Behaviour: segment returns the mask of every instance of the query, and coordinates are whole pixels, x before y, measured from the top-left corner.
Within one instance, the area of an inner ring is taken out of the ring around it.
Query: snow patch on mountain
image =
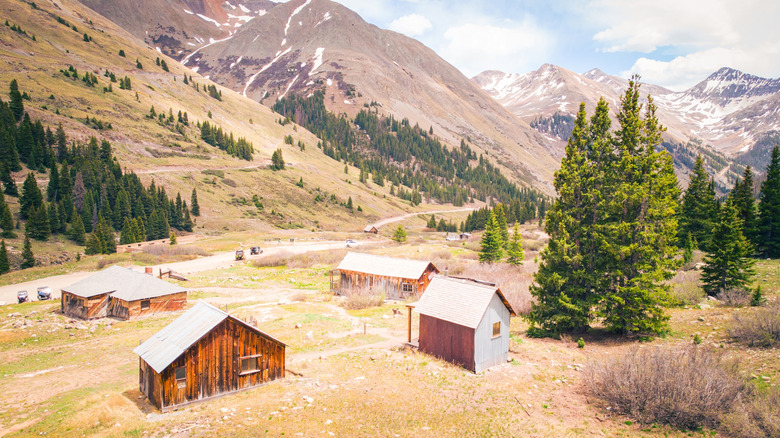
[[[210,22],[216,25],[218,28],[222,25],[215,20],[202,14],[196,14],[198,17],[208,22]]]
[[[241,62],[243,58],[243,56],[240,56],[235,62],[231,63],[229,68],[232,69],[233,67]]]
[[[315,74],[316,70],[321,66],[323,62],[323,58],[324,48],[321,47],[316,49],[313,59],[313,66],[310,72],[309,71],[309,76]]]
[[[306,0],[305,3],[295,9],[292,13],[288,19],[285,27],[284,32],[285,38],[288,34],[288,31],[293,17],[299,13],[307,6],[311,3],[311,0]]]
[[[250,78],[246,84],[241,94],[246,97],[247,95],[247,91],[256,78],[265,71],[269,68],[280,58],[290,52],[292,48],[288,47],[284,52],[277,52],[277,53],[274,59],[264,66],[256,73],[252,76]]]
[[[323,15],[323,18],[314,26],[316,27],[325,22],[331,19],[332,17],[330,13],[330,10]]]
[[[251,12],[247,7],[242,4],[239,4],[239,8],[245,13],[249,13]]]
[[[197,53],[201,50],[214,44],[226,41],[231,39],[233,35],[232,34],[224,39],[216,40],[210,37],[210,42],[207,44],[202,46],[195,50],[184,58],[181,62],[182,65],[186,65],[189,60]],[[204,40],[198,39],[202,42]]]
[[[296,75],[293,79],[288,85],[286,89],[283,94],[278,97],[277,100],[284,98],[284,97],[288,92],[292,86],[297,80],[299,76],[300,75]]]
[[[187,10],[188,9],[183,9],[184,12],[190,15],[194,15],[194,12]]]

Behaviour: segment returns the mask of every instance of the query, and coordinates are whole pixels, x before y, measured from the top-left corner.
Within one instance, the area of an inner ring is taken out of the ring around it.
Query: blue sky
[[[485,70],[499,70],[512,73],[525,73],[550,63],[581,73],[596,67],[610,74],[627,77],[634,73],[642,74],[642,81],[681,91],[696,84],[721,67],[726,66],[764,77],[779,77],[780,71],[780,2],[772,0],[596,0],[587,1],[565,0],[336,0],[362,16],[365,20],[382,28],[394,30],[421,41],[469,77]]]

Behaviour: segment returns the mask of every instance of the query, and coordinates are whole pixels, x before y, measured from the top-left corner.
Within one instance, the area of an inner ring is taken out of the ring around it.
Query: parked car
[[[263,251],[260,247],[256,246],[252,246],[254,247],[251,247],[250,252],[251,255],[258,255],[263,253]]]
[[[348,248],[352,248],[358,246],[359,244],[360,243],[355,240],[351,239],[347,239],[346,242],[346,247]]]
[[[22,290],[17,292],[17,295],[18,303],[28,302],[28,293],[26,290]]]
[[[237,261],[244,260],[244,251],[242,250],[236,250],[235,253],[235,260]]]
[[[44,286],[42,287],[38,287],[37,291],[38,299],[41,300],[47,300],[51,299],[51,288],[48,286]]]

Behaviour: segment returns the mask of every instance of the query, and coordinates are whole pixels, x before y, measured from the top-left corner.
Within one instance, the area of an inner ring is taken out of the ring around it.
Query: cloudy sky
[[[676,90],[683,90],[699,82],[721,67],[726,66],[764,77],[780,77],[780,2],[769,0],[548,0],[335,0],[358,13],[369,23],[405,34],[421,41],[469,77],[490,69],[524,74],[548,62],[582,73],[596,66],[609,74],[627,77],[638,72],[644,81]]]

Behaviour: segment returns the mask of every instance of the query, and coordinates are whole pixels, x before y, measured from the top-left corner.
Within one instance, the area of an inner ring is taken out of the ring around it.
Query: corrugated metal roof
[[[397,258],[359,253],[349,252],[336,269],[341,270],[360,272],[378,276],[397,277],[407,279],[418,280],[425,272],[430,262]]]
[[[228,318],[280,344],[286,345],[280,341],[252,326],[201,300],[194,306],[132,351],[137,354],[159,374],[189,348],[223,321]]]
[[[377,228],[373,225],[368,225],[364,228],[364,232],[369,232]]]
[[[432,317],[470,328],[476,329],[483,317],[493,297],[497,293],[509,310],[511,315],[515,315],[515,313],[501,292],[495,285],[491,286],[466,279],[436,276],[426,289],[420,300],[415,305],[414,310],[420,314]]]
[[[152,298],[187,291],[183,288],[147,274],[118,266],[113,266],[62,289],[62,290],[84,298],[110,293],[114,297],[127,301],[133,301]]]

